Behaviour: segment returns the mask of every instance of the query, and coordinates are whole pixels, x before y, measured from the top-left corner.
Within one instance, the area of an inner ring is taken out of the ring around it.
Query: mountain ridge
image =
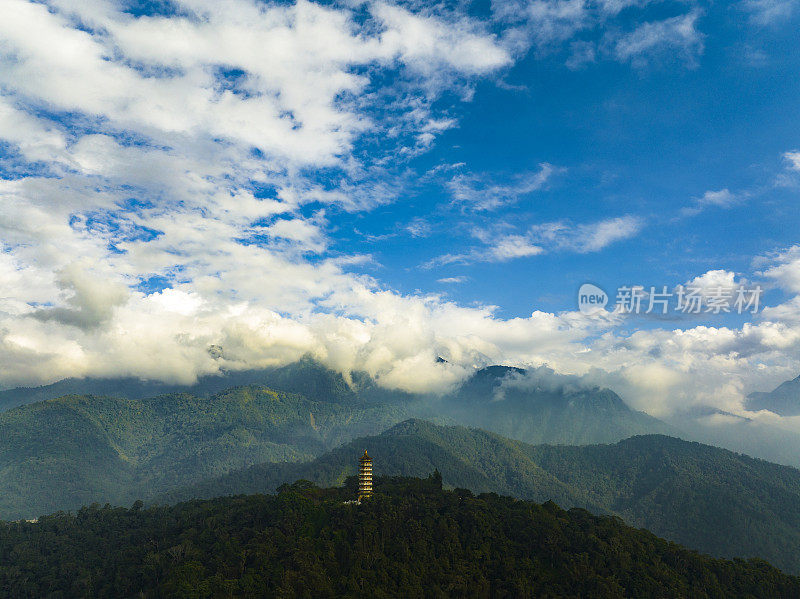
[[[474,492],[494,492],[539,502],[551,500],[563,507],[581,507],[600,514],[609,514],[692,548],[724,557],[761,556],[792,572],[800,572],[800,470],[713,447],[661,435],[640,435],[612,444],[578,446],[530,445],[481,430],[455,426],[441,426],[413,418],[371,438],[360,438],[305,463],[256,465],[154,499],[168,502],[230,494],[270,492],[282,484],[303,478],[320,485],[341,485],[357,472],[357,457],[367,446],[377,475],[418,476],[438,468],[447,486],[468,488]]]
[[[768,410],[781,416],[790,417],[800,415],[800,376],[795,378],[785,381],[773,390],[769,392],[754,392],[748,395],[746,407],[751,411]]]

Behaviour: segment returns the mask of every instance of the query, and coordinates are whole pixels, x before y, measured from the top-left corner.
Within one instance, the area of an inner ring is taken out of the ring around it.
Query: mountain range
[[[476,492],[492,492],[540,502],[551,500],[564,508],[577,507],[621,517],[625,521],[692,548],[723,557],[760,556],[791,572],[800,572],[800,470],[755,459],[726,450],[661,435],[636,436],[616,443],[584,446],[530,445],[481,430],[455,426],[439,426],[416,419],[403,422],[377,436],[357,439],[306,463],[256,465],[155,498],[156,503],[169,503],[199,497],[273,492],[281,484],[303,479],[325,486],[342,484],[357,471],[357,458],[366,448],[373,459],[376,475],[422,476],[438,468],[447,487],[464,487]]]
[[[28,518],[59,509],[73,509],[92,501],[124,503],[255,463],[300,461],[311,458],[356,436],[383,430],[408,416],[401,405],[368,404],[357,407],[336,401],[320,402],[295,394],[258,387],[239,387],[204,398],[181,393],[139,400],[91,396],[70,396],[22,406],[0,414],[0,489],[0,518]]]
[[[610,443],[638,434],[663,434],[726,448],[779,463],[800,467],[800,434],[791,429],[706,408],[674,415],[663,421],[632,409],[612,390],[585,386],[542,367],[531,371],[505,366],[492,366],[480,369],[450,393],[440,396],[409,393],[384,389],[365,373],[353,372],[348,380],[309,358],[281,367],[202,376],[194,385],[169,384],[130,378],[106,379],[69,379],[41,387],[0,390],[0,413],[11,408],[70,395],[88,395],[130,399],[148,399],[159,395],[186,394],[205,399],[233,387],[254,385],[302,395],[313,401],[395,406],[404,417],[419,417],[439,423],[475,426],[524,442],[569,444]],[[748,409],[768,409],[778,414],[791,415],[800,401],[797,391],[800,382],[800,377],[781,385],[775,392],[750,395]]]
[[[117,381],[87,380],[83,389],[75,379],[40,388],[6,391],[1,399],[7,405],[22,404],[0,413],[0,485],[9,492],[0,495],[0,518],[29,518],[57,509],[73,509],[92,501],[124,503],[191,484],[252,464],[309,460],[356,437],[375,435],[408,418],[419,417],[441,424],[478,424],[487,429],[522,441],[577,444],[614,441],[644,432],[664,432],[667,425],[631,409],[610,390],[518,387],[520,370],[500,366],[481,370],[451,394],[438,398],[384,390],[363,374],[355,373],[351,381],[309,359],[284,367],[204,378],[188,390],[178,391],[172,386],[122,379]],[[107,395],[78,394],[51,397],[66,390],[107,391]],[[219,390],[222,385],[256,380],[260,383]],[[153,390],[171,391],[154,397],[140,397]],[[35,397],[45,400],[24,404]]]
[[[305,478],[322,485],[341,485],[355,473],[357,456],[368,447],[379,475],[423,476],[438,468],[449,487],[497,493],[613,515],[693,548],[724,557],[760,556],[792,572],[800,572],[800,471],[675,437],[676,428],[629,408],[612,390],[576,386],[563,379],[506,367],[483,368],[450,394],[432,397],[383,390],[363,373],[348,381],[311,360],[284,367],[201,379],[191,393],[164,386],[167,394],[141,398],[153,385],[124,379],[113,396],[77,395],[49,398],[66,388],[81,390],[76,380],[34,390],[5,391],[4,401],[23,404],[0,413],[0,519],[30,518],[58,510],[73,510],[90,503],[129,504],[138,499],[159,503],[230,494],[271,492],[281,485]],[[258,382],[219,391],[220,385]],[[35,395],[47,400],[24,403]],[[89,380],[87,389],[102,382]]]

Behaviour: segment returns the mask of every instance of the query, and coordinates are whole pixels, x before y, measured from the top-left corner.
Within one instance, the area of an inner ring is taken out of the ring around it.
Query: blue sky
[[[549,367],[615,388],[631,404],[658,416],[705,404],[750,417],[743,400],[749,391],[771,387],[800,371],[800,210],[800,138],[796,0],[744,0],[728,3],[627,0],[517,0],[506,2],[287,2],[184,0],[150,3],[109,0],[6,0],[0,34],[0,387],[48,382],[68,376],[119,376],[190,382],[201,374],[287,363],[307,353],[341,372],[366,371],[387,387],[438,393],[490,362]],[[765,289],[760,313],[649,316],[577,310],[577,289],[589,281],[612,295],[621,285],[712,289],[759,285]]]
[[[431,175],[392,205],[346,220],[347,224],[371,236],[396,235],[379,241],[363,240],[358,247],[377,256],[376,274],[405,292],[442,290],[459,302],[494,303],[507,316],[525,316],[533,309],[556,311],[574,308],[576,288],[583,281],[596,281],[611,289],[623,284],[676,285],[715,267],[750,274],[752,257],[795,243],[800,217],[796,188],[776,186],[775,181],[786,168],[783,155],[800,137],[800,123],[790,106],[800,105],[800,54],[796,52],[795,20],[767,26],[754,26],[740,7],[708,5],[696,25],[704,47],[688,64],[668,51],[637,67],[607,59],[568,69],[568,48],[553,49],[542,57],[529,53],[496,80],[479,83],[472,101],[456,106],[459,124],[441,135],[433,149],[410,164],[420,178],[438,167],[442,172]],[[589,223],[622,215],[635,215],[644,221],[639,234],[594,253],[562,251],[498,263],[456,264],[425,269],[419,267],[442,253],[464,253],[481,244],[469,234],[473,228],[506,225],[516,233],[543,222]],[[468,206],[455,206],[447,184],[457,175],[476,175],[485,186],[513,186],[521,173],[536,173],[543,162],[562,169],[540,189],[508,197],[506,206],[490,211],[471,212]],[[681,210],[693,207],[706,192],[728,189],[735,198],[729,207],[709,206],[697,215],[683,216]],[[687,13],[685,3],[627,11],[655,19]],[[430,228],[430,235],[415,237],[398,233],[398,227],[421,218]],[[342,249],[348,252],[359,237],[342,232]],[[437,284],[438,278],[465,277],[462,284]]]

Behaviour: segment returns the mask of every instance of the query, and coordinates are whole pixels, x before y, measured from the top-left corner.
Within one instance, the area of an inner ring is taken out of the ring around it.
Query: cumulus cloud
[[[0,26],[0,138],[18,153],[6,154],[0,186],[0,282],[0,329],[4,358],[0,371],[0,385],[51,380],[65,376],[131,374],[136,376],[188,380],[204,372],[289,360],[309,352],[340,366],[363,366],[364,350],[384,312],[374,309],[389,295],[376,282],[347,272],[361,257],[328,255],[327,213],[308,205],[333,205],[352,211],[390,201],[396,192],[378,154],[366,160],[354,154],[355,143],[376,134],[397,141],[385,156],[410,147],[409,155],[455,123],[435,112],[433,103],[448,86],[461,87],[510,63],[509,55],[480,24],[465,17],[439,17],[375,1],[364,12],[301,1],[283,6],[240,0],[224,4],[194,0],[178,1],[175,13],[134,17],[113,1],[37,3],[8,0]],[[398,74],[384,120],[374,107],[387,105],[369,86],[388,72]],[[388,354],[385,363],[371,356],[372,373],[391,378],[391,362],[413,361],[413,355]],[[210,343],[223,348],[213,360],[206,350]],[[321,182],[307,170],[328,169]]]
[[[758,262],[766,267],[760,274],[775,281],[780,287],[794,293],[800,294],[800,246],[796,245],[781,251],[773,254]]]
[[[281,5],[244,0],[221,3],[199,0],[180,0],[174,13],[137,16],[120,11],[118,2],[57,0],[48,3],[5,0],[0,29],[0,137],[8,148],[0,172],[0,386],[44,383],[68,376],[129,376],[187,382],[202,374],[286,363],[308,354],[343,372],[363,369],[387,387],[442,392],[482,365],[500,362],[552,368],[609,384],[638,408],[661,414],[685,402],[708,402],[735,412],[743,393],[785,377],[800,363],[796,299],[771,307],[762,320],[735,328],[658,329],[626,334],[622,315],[533,312],[527,317],[501,318],[492,306],[461,306],[436,295],[400,294],[354,268],[369,257],[333,253],[330,238],[334,210],[360,211],[390,202],[400,193],[391,166],[428,147],[457,120],[438,105],[447,92],[464,99],[477,80],[511,65],[514,31],[494,37],[489,26],[463,16],[439,14],[381,3],[323,6],[309,2]],[[557,251],[594,252],[639,234],[646,222],[631,214],[592,223],[553,222],[522,230],[507,225],[474,231],[475,251],[451,259],[500,261]],[[556,169],[546,164],[501,186],[488,179],[461,178],[452,185],[459,202],[483,212],[515,201],[545,186]],[[583,2],[526,3],[522,22],[504,16],[518,35],[540,35],[543,46],[588,26]],[[702,49],[692,36],[694,20],[656,24],[620,41],[620,59],[633,61],[660,47]],[[767,257],[759,267],[766,277],[793,294],[800,293],[796,248]],[[609,15],[634,3],[604,2]],[[426,235],[423,221],[413,221],[407,233]],[[541,35],[526,25],[541,23]]]

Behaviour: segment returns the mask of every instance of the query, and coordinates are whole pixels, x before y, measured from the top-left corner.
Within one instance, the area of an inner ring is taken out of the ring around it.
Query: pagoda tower
[[[372,460],[368,455],[365,448],[364,455],[360,458],[359,475],[359,492],[358,499],[360,502],[362,498],[369,498],[372,494]]]

